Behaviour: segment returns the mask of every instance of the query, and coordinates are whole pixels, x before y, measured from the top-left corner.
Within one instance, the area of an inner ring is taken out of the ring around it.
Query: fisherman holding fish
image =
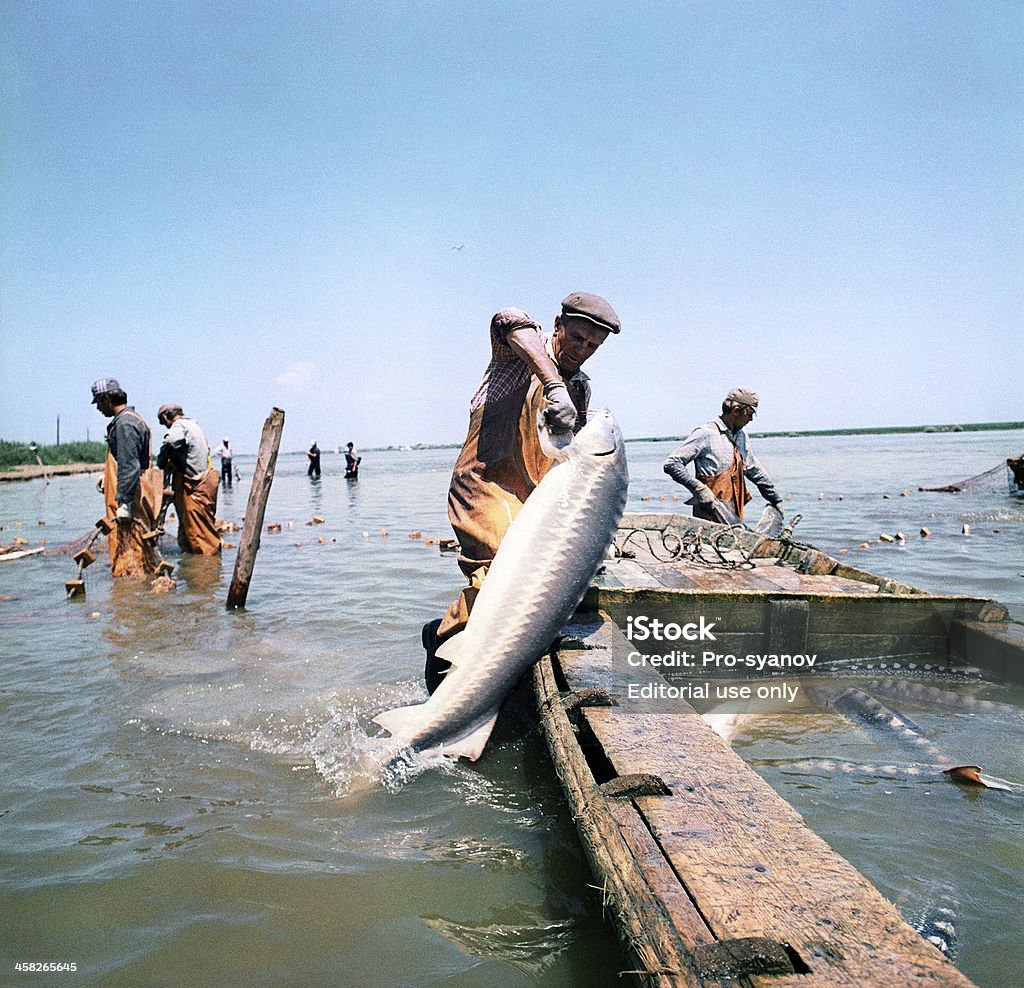
[[[591,390],[588,376],[580,369],[610,334],[620,333],[620,320],[611,305],[599,295],[574,291],[563,300],[550,339],[545,341],[541,326],[520,309],[507,307],[494,315],[490,324],[491,359],[471,403],[468,434],[453,472],[448,499],[449,517],[461,549],[459,564],[469,582],[442,618],[424,625],[422,637],[427,653],[425,676],[428,690],[433,694],[449,665],[434,655],[440,643],[464,629],[485,575],[514,517],[555,461],[543,453],[538,436],[538,417],[542,414],[552,433],[576,433],[585,425]]]
[[[689,436],[665,461],[663,470],[692,493],[693,517],[728,524],[742,523],[744,505],[751,500],[746,484],[747,478],[757,487],[766,501],[782,515],[782,501],[770,477],[752,452],[744,428],[755,416],[759,400],[757,394],[749,388],[739,387],[731,389],[722,403],[722,415],[695,429]]]
[[[219,476],[212,467],[208,443],[198,423],[184,415],[182,407],[176,403],[168,403],[161,406],[158,413],[158,420],[167,430],[157,457],[158,467],[171,474],[175,508],[178,516],[178,544],[184,552],[200,555],[215,555],[221,553],[221,540],[216,527],[216,512]]]
[[[108,536],[112,575],[116,577],[156,573],[159,562],[155,544],[142,537],[153,529],[159,509],[163,484],[161,472],[150,464],[151,433],[147,424],[127,402],[127,394],[115,378],[96,380],[91,386],[92,402],[104,416],[111,419],[106,432],[107,454],[102,484],[107,520],[110,525]]]

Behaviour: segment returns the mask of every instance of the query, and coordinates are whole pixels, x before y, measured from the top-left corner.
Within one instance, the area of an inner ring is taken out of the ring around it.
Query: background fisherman
[[[215,455],[218,455],[221,461],[221,480],[224,486],[228,488],[232,487],[233,483],[232,467],[233,453],[229,444],[229,438],[224,437],[221,445],[216,451]]]
[[[723,402],[721,416],[695,429],[689,436],[665,461],[664,471],[693,494],[691,501],[694,517],[730,524],[742,521],[744,505],[751,499],[745,483],[748,478],[759,490],[763,497],[782,514],[782,503],[770,477],[752,452],[744,428],[754,417],[758,404],[758,395],[749,388],[737,387],[729,392]]]
[[[182,407],[174,402],[160,406],[157,419],[167,430],[157,458],[157,464],[161,469],[171,472],[175,507],[178,518],[178,544],[183,551],[199,555],[215,555],[221,552],[221,540],[216,528],[216,510],[219,476],[212,467],[207,440],[197,423],[184,415]]]
[[[351,441],[347,443],[345,455],[346,467],[344,477],[348,479],[358,479],[358,470],[361,458],[357,453]]]
[[[434,656],[439,643],[465,628],[473,603],[489,566],[515,515],[554,462],[542,453],[538,437],[538,415],[542,412],[552,432],[576,432],[584,426],[591,393],[589,377],[579,369],[611,333],[620,333],[620,319],[605,298],[589,293],[573,292],[563,300],[550,339],[545,341],[541,326],[521,310],[507,307],[494,315],[490,324],[491,358],[480,385],[470,402],[470,422],[467,437],[454,469],[448,496],[449,517],[461,549],[459,564],[469,582],[441,619],[424,625],[422,637],[427,653],[425,680],[432,694],[448,665]]]
[[[162,473],[150,464],[151,434],[148,425],[127,402],[127,395],[116,379],[108,378],[95,381],[91,386],[92,402],[103,415],[111,419],[106,430],[107,454],[102,485],[107,520],[116,523],[108,534],[111,570],[114,577],[154,574],[160,561],[154,544],[142,537],[154,528],[162,496]]]
[[[307,476],[319,478],[321,475],[321,452],[315,439],[307,453],[308,463]]]

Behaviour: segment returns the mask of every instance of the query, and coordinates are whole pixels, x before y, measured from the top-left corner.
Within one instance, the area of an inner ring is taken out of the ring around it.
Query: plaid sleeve
[[[483,381],[471,400],[470,407],[472,412],[484,402],[497,402],[510,395],[528,380],[531,373],[528,367],[507,342],[506,335],[514,329],[533,328],[541,336],[541,327],[524,312],[516,308],[505,308],[494,315],[490,323],[491,359],[485,371]]]

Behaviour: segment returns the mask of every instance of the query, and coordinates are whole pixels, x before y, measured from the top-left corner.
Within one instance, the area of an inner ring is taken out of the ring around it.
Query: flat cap
[[[97,398],[103,395],[117,392],[124,393],[124,390],[116,379],[109,378],[107,379],[98,379],[91,385],[92,403],[96,403]]]
[[[182,406],[176,403],[167,403],[160,406],[158,410],[158,420],[162,419],[165,414],[173,414],[182,415],[184,414]]]
[[[562,314],[584,318],[592,322],[600,328],[615,334],[620,333],[620,323],[619,318],[610,304],[603,298],[594,294],[582,292],[572,292],[561,302]]]
[[[743,387],[737,387],[730,390],[726,397],[726,401],[731,401],[738,404],[745,405],[753,409],[757,409],[759,400],[757,394],[751,389]]]

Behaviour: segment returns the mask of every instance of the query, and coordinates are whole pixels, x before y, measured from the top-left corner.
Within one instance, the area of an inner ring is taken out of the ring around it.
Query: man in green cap
[[[506,308],[495,314],[490,323],[491,359],[471,403],[468,434],[452,475],[448,500],[449,517],[461,548],[459,564],[469,582],[441,620],[425,624],[422,637],[427,652],[426,679],[430,693],[439,685],[447,664],[433,656],[440,643],[463,629],[491,561],[517,512],[554,462],[541,451],[536,425],[541,412],[552,432],[577,432],[584,426],[591,393],[589,378],[580,369],[610,335],[620,333],[619,318],[607,300],[591,293],[573,292],[563,300],[550,339],[545,339],[540,325],[518,308]]]
[[[663,471],[692,492],[693,517],[729,524],[742,523],[744,505],[752,499],[745,486],[748,479],[758,488],[764,498],[782,514],[781,500],[768,474],[751,451],[744,428],[754,418],[758,405],[758,395],[750,388],[739,387],[731,389],[722,403],[722,415],[695,429],[688,437],[666,460]]]

